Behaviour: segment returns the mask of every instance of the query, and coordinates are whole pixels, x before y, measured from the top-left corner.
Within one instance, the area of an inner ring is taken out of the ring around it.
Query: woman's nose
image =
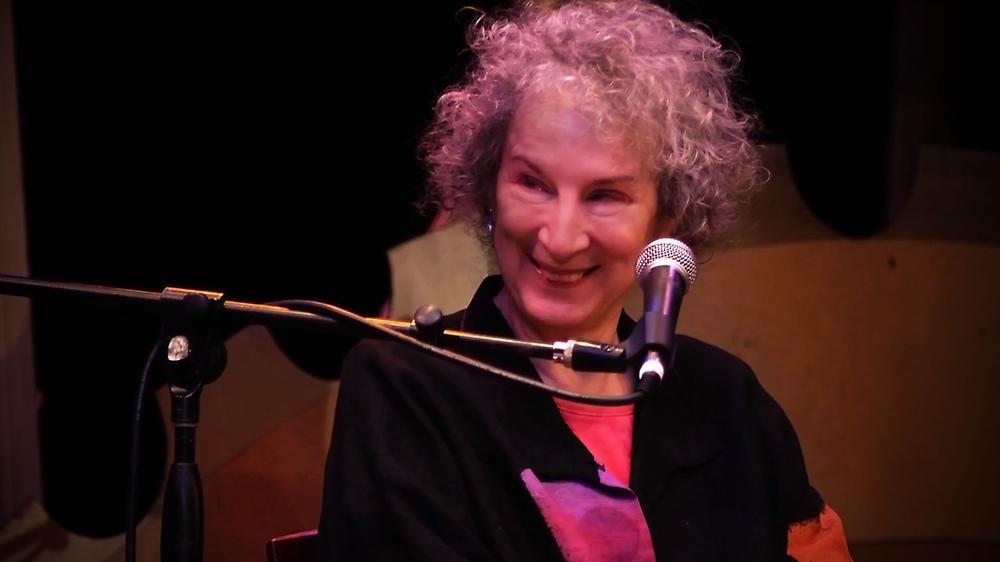
[[[548,211],[538,236],[541,243],[553,259],[560,260],[567,260],[577,253],[585,249],[589,242],[589,238],[586,227],[586,219],[580,207],[576,202],[554,201],[552,206]]]

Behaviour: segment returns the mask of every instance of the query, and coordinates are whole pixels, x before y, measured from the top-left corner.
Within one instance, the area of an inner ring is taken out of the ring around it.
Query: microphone
[[[636,263],[635,270],[636,277],[644,292],[644,314],[642,320],[642,338],[640,350],[643,355],[638,374],[640,390],[649,391],[662,380],[672,360],[675,328],[683,295],[693,286],[697,273],[697,264],[693,253],[687,245],[675,239],[662,238],[649,243],[642,251]]]

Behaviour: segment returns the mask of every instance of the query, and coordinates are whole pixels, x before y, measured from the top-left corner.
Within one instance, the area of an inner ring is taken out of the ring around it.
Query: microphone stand
[[[0,274],[0,294],[27,297],[51,297],[80,300],[123,308],[158,312],[161,318],[161,337],[167,342],[166,355],[160,362],[171,392],[171,419],[175,434],[174,458],[169,473],[164,501],[161,534],[161,559],[165,562],[201,562],[203,551],[203,503],[200,477],[195,458],[195,435],[198,423],[202,388],[220,377],[226,364],[225,348],[218,339],[217,328],[223,318],[249,324],[347,332],[352,335],[386,338],[386,334],[370,325],[375,324],[440,345],[468,349],[500,350],[564,363],[578,370],[613,371],[624,372],[634,354],[619,346],[572,340],[547,344],[443,329],[443,315],[438,307],[426,306],[419,309],[411,323],[373,318],[365,318],[331,305],[323,305],[322,310],[336,314],[336,318],[277,305],[227,301],[222,293],[168,287],[159,293],[154,292],[76,283],[53,282]],[[304,306],[312,301],[283,301]]]
[[[218,341],[215,328],[223,310],[224,299],[222,294],[169,288],[161,292],[161,300],[165,305],[162,310],[161,339],[167,341],[166,360],[163,364],[171,396],[171,420],[174,430],[174,457],[170,468],[164,496],[160,549],[162,562],[201,562],[203,550],[203,511],[202,490],[199,471],[195,459],[195,434],[199,420],[201,391],[204,385],[214,381],[222,374],[226,360],[225,347]]]

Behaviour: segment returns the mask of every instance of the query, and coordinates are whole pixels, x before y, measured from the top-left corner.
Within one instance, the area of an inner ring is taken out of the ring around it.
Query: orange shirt
[[[788,535],[788,554],[799,562],[852,562],[848,547],[845,532],[839,515],[829,506],[825,506],[823,510],[818,517],[791,526]]]
[[[603,406],[579,403],[554,397],[556,405],[567,424],[580,441],[587,447],[597,463],[601,465],[626,487],[629,485],[629,474],[631,463],[632,442],[634,415],[634,403],[617,406]]]

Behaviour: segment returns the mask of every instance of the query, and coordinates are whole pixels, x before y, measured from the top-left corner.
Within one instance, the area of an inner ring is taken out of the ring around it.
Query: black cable
[[[513,373],[433,345],[370,321],[361,316],[335,306],[316,301],[295,299],[272,302],[267,304],[292,308],[309,309],[321,311],[336,320],[348,320],[372,332],[378,332],[396,339],[410,346],[438,356],[449,361],[473,368],[519,383],[524,384],[568,400],[598,405],[618,405],[632,403],[646,396],[646,385],[638,385],[638,390],[627,395],[616,397],[611,397],[585,394],[568,391],[547,385],[542,382]]]
[[[158,339],[154,345],[147,359],[141,374],[136,396],[135,413],[133,420],[129,458],[127,503],[126,554],[126,562],[136,562],[136,491],[138,475],[138,465],[141,422],[142,409],[146,394],[146,389],[153,362],[160,352],[163,346],[163,339]]]

